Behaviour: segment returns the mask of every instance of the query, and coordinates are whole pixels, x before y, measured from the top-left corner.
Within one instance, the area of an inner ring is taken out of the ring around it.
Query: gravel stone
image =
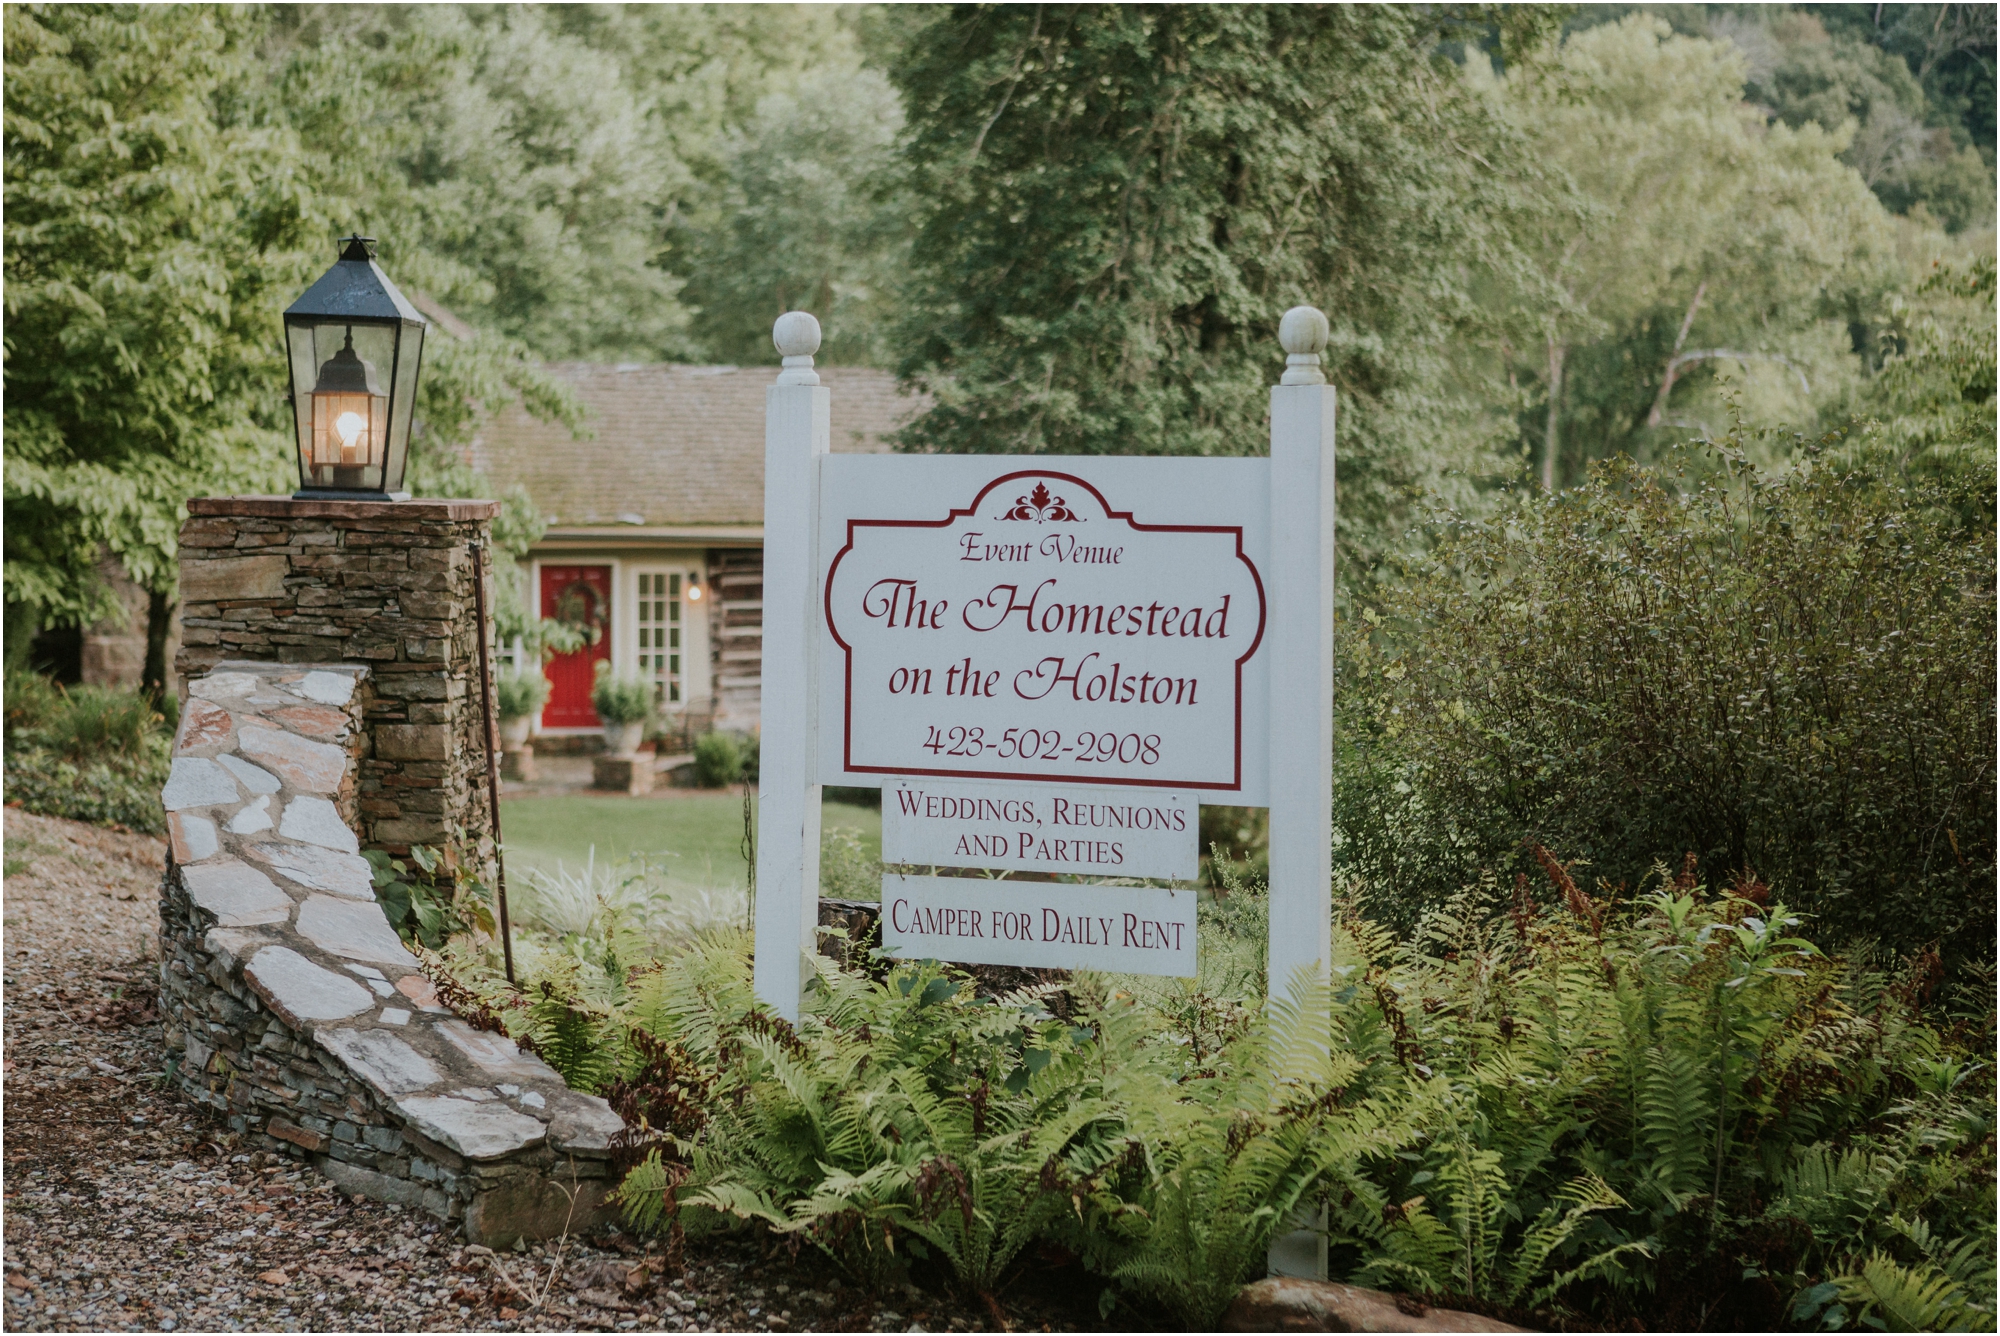
[[[300,694],[321,704],[337,706],[346,704],[352,696],[354,688],[354,678],[348,674],[320,671],[308,672],[295,689]]]
[[[257,1151],[215,1113],[159,1080],[170,1059],[150,1003],[159,967],[156,896],[165,844],[158,839],[6,810],[4,835],[17,870],[6,878],[4,1051],[6,1331],[656,1331],[727,1330],[904,1331],[914,1322],[931,1331],[996,1330],[983,1303],[942,1286],[869,1295],[809,1247],[796,1253],[761,1236],[721,1235],[689,1240],[683,1266],[669,1266],[663,1241],[611,1231],[555,1239],[506,1253],[466,1244],[454,1228],[425,1214],[415,1192],[403,1207],[353,1197],[345,1183],[372,1171],[328,1159],[326,1177],[295,1155]],[[1015,1330],[1169,1329],[1120,1303],[1107,1323],[1095,1311],[1103,1286],[1036,1263],[1000,1296]],[[257,934],[216,928],[205,939],[211,953],[223,937],[254,950]]]
[[[239,729],[238,751],[256,758],[278,774],[292,788],[307,793],[330,794],[338,791],[349,761],[344,749],[330,744],[311,741],[271,727],[246,728]]]
[[[316,1037],[319,1042],[339,1056],[351,1070],[389,1096],[409,1094],[438,1084],[443,1078],[430,1061],[399,1037],[376,1030],[320,1030]]]
[[[271,798],[267,795],[258,797],[239,811],[227,824],[228,831],[233,834],[249,834],[271,829],[273,822],[270,812]]]
[[[252,857],[267,864],[292,881],[313,889],[330,891],[373,902],[372,876],[368,863],[360,856],[309,846],[262,843],[249,846],[246,851]]]
[[[488,1159],[506,1155],[542,1142],[546,1134],[542,1122],[513,1111],[500,1104],[483,1104],[450,1096],[398,1099],[396,1107],[422,1132],[469,1159]]]

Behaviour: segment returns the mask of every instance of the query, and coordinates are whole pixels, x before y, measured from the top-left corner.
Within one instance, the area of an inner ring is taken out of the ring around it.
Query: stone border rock
[[[179,1056],[175,1077],[191,1096],[224,1112],[232,1128],[269,1148],[306,1159],[344,1190],[462,1220],[469,1240],[491,1246],[581,1229],[604,1215],[612,1186],[608,1142],[624,1125],[603,1100],[570,1090],[554,1070],[501,1035],[477,1031],[444,1007],[374,900],[369,869],[352,826],[370,667],[230,662],[190,682],[166,787],[170,848],[161,901],[162,999],[168,1048]]]

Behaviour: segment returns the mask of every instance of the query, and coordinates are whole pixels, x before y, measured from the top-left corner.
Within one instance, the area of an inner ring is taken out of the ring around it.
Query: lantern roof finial
[[[341,240],[342,248],[339,259],[343,261],[369,261],[375,259],[376,238],[363,236],[354,232]]]

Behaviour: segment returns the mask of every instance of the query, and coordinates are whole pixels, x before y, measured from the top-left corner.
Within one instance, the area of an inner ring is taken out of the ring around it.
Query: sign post
[[[754,986],[757,997],[790,1022],[799,1018],[807,955],[816,950],[821,810],[817,771],[818,729],[815,661],[819,569],[817,547],[819,472],[830,446],[830,396],[812,367],[822,334],[814,316],[792,311],[776,321],[773,338],[784,359],[778,381],[767,390],[760,755],[756,881]]]
[[[1335,393],[1318,366],[1329,328],[1320,311],[1298,306],[1279,326],[1289,365],[1272,394],[1268,459],[828,455],[829,399],[810,366],[820,332],[810,314],[788,313],[773,330],[786,367],[767,395],[762,758],[755,987],[760,1000],[795,1021],[816,935],[820,784],[884,787],[884,860],[917,865],[1119,877],[1121,885],[892,876],[884,886],[884,949],[906,957],[1179,975],[1194,974],[1193,893],[1129,882],[1193,877],[1200,802],[1271,808],[1269,988],[1274,997],[1327,974],[1330,958]]]
[[[1280,340],[1288,355],[1287,369],[1270,397],[1272,643],[1271,648],[1269,898],[1268,995],[1278,997],[1301,981],[1326,981],[1331,961],[1331,853],[1335,470],[1335,388],[1325,383],[1319,356],[1329,334],[1327,318],[1313,307],[1295,307],[1280,322]],[[1273,1240],[1268,1259],[1271,1274],[1325,1279],[1327,1272],[1324,1207]],[[1317,990],[1293,1000],[1304,1008]]]

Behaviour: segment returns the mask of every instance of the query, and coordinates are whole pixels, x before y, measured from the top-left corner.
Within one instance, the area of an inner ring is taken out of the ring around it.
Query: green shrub
[[[1531,841],[1573,852],[1606,884],[1634,886],[1653,862],[1692,853],[1704,882],[1760,879],[1780,887],[1834,941],[1875,938],[1901,951],[1944,939],[1950,954],[1991,956],[1995,891],[1995,565],[1991,474],[1904,483],[1885,469],[1837,468],[1808,452],[1805,463],[1779,478],[1760,477],[1728,451],[1712,477],[1653,473],[1623,461],[1599,467],[1587,484],[1480,523],[1443,523],[1431,555],[1348,636],[1337,776],[1337,861],[1397,923],[1492,871],[1523,870]]]
[[[432,847],[414,846],[407,861],[372,848],[362,852],[369,865],[375,896],[392,928],[405,940],[437,951],[452,937],[476,927],[491,935],[497,928],[485,887],[467,872],[461,862]]]
[[[166,828],[158,797],[169,772],[170,733],[152,701],[140,693],[89,685],[65,688],[33,673],[15,673],[7,678],[5,800],[37,813],[158,833]]]
[[[703,787],[723,787],[735,784],[744,779],[745,763],[743,744],[735,734],[710,731],[696,742],[694,752],[697,783]]]
[[[159,800],[170,770],[163,746],[151,743],[134,756],[117,759],[101,759],[80,765],[52,751],[40,749],[14,749],[6,757],[4,800],[29,812],[106,825],[120,825],[156,835],[165,831],[165,815]]]
[[[504,673],[495,679],[498,715],[505,721],[534,716],[540,712],[549,695],[550,683],[544,674],[537,672]]]
[[[1165,1308],[1192,1329],[1209,1328],[1300,1208],[1325,1210],[1333,1276],[1557,1328],[1698,1327],[1708,1314],[1756,1330],[1795,1320],[1991,1323],[1994,1306],[1993,1008],[1990,993],[1923,1000],[1937,979],[1935,954],[1885,974],[1813,947],[1792,912],[1654,870],[1638,896],[1596,899],[1543,850],[1537,884],[1479,888],[1425,914],[1407,941],[1347,910],[1336,925],[1333,980],[1268,1004],[1253,995],[1163,1008],[1111,978],[1075,975],[1058,1014],[1054,985],[981,999],[962,974],[933,962],[875,962],[875,976],[820,960],[798,1026],[774,1018],[754,1000],[747,936],[720,930],[655,966],[599,972],[563,956],[525,973],[525,1005],[488,970],[478,982],[507,1024],[578,1086],[603,1092],[637,1130],[619,1199],[639,1230],[760,1228],[821,1249],[868,1287],[891,1288],[934,1265],[995,1304],[1025,1253],[1040,1243],[1070,1250],[1110,1285],[1106,1301]],[[1235,881],[1203,935],[1261,931],[1254,889]]]
[[[824,898],[871,901],[879,899],[882,884],[883,866],[880,861],[868,855],[855,831],[836,827],[822,830],[819,868],[820,895]]]
[[[604,723],[613,725],[640,722],[650,718],[654,709],[654,686],[640,679],[620,676],[611,671],[607,660],[598,665],[592,696],[593,708]]]

